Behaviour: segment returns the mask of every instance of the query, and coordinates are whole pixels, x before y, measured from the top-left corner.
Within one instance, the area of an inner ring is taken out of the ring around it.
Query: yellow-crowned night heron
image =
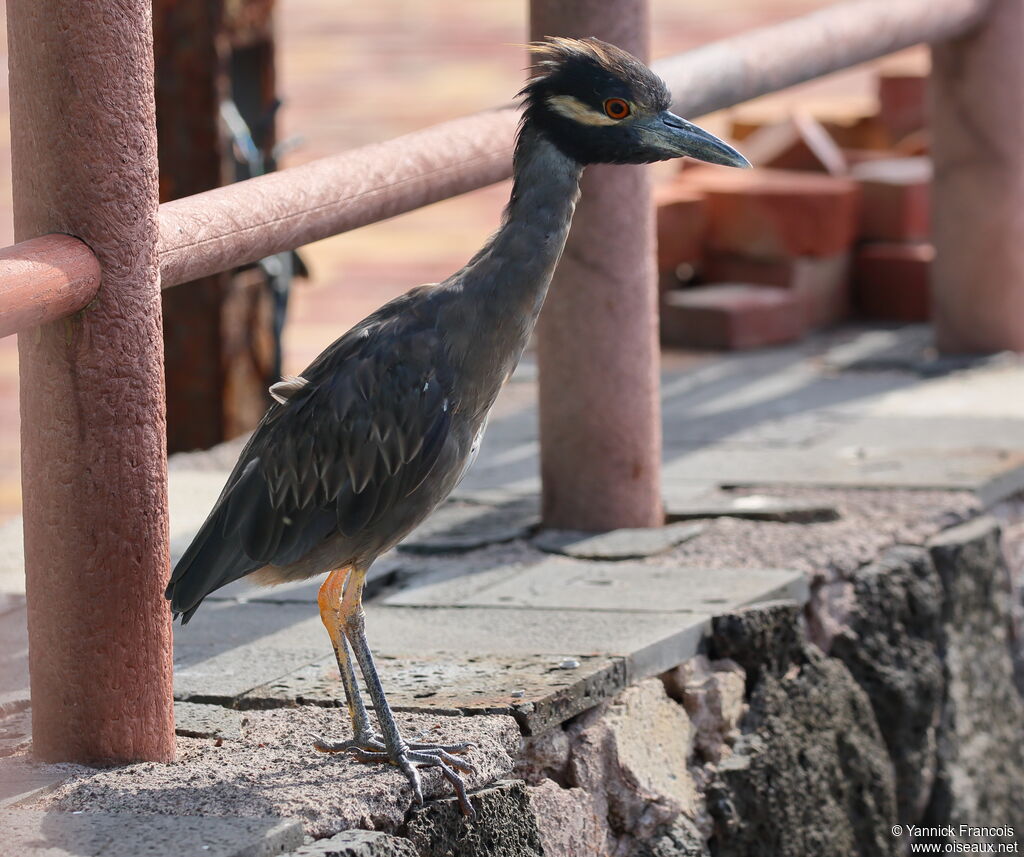
[[[513,191],[499,230],[465,267],[440,284],[418,287],[382,307],[331,345],[301,375],[270,388],[275,399],[241,455],[215,507],[173,573],[166,595],[186,623],[208,593],[246,575],[263,584],[300,579],[330,572],[319,592],[320,613],[334,646],[355,737],[340,743],[317,742],[318,750],[351,752],[363,761],[391,762],[406,773],[418,801],[422,801],[417,766],[437,766],[452,784],[466,812],[470,811],[459,771],[472,770],[458,755],[469,747],[405,743],[390,712],[365,636],[361,598],[366,572],[377,557],[400,541],[453,490],[471,463],[495,398],[517,363],[534,326],[569,229],[584,165],[595,163],[646,163],[686,156],[724,165],[747,166],[745,158],[717,138],[667,111],[671,100],[663,82],[633,56],[599,40],[548,39],[536,46],[536,73],[523,90],[524,114],[515,149]],[[351,662],[353,652],[366,683],[381,734],[374,735]]]

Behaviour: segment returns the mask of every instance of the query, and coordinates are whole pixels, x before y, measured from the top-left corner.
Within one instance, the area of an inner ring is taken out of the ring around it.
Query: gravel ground
[[[278,816],[302,819],[307,834],[318,839],[355,827],[393,831],[403,820],[412,800],[410,787],[400,771],[360,763],[347,756],[321,754],[312,748],[313,735],[338,735],[341,711],[310,706],[293,709],[246,712],[240,741],[178,738],[178,759],[172,764],[144,763],[106,770],[61,766],[62,771],[72,770],[75,774],[65,783],[29,804],[27,808],[98,812],[107,811],[180,815],[200,815],[245,817]],[[500,716],[454,717],[398,714],[399,724],[408,739],[422,738],[440,743],[474,742],[477,746],[465,756],[477,769],[465,777],[467,787],[474,790],[509,774],[520,745],[519,729],[511,718]],[[438,771],[422,770],[424,798],[448,797],[452,790]],[[23,758],[6,760],[13,765],[24,764]]]

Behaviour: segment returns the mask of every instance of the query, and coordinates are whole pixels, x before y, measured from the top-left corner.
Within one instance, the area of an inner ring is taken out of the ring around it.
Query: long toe
[[[370,752],[386,752],[386,748],[383,742],[375,737],[365,738],[357,738],[334,742],[315,736],[312,741],[314,749],[323,753],[344,753],[356,750]]]

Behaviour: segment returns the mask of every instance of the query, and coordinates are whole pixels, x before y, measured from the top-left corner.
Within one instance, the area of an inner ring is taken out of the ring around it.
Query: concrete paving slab
[[[314,735],[332,735],[344,738],[351,736],[337,710],[306,706],[295,709],[245,712],[241,741],[178,738],[178,759],[170,764],[144,763],[109,769],[79,769],[64,783],[33,801],[27,808],[48,811],[114,812],[210,818],[264,818],[268,816],[301,819],[306,835],[321,839],[351,828],[373,828],[392,832],[403,822],[411,803],[411,790],[405,776],[392,766],[359,763],[348,755],[317,753],[312,744]],[[477,770],[465,776],[469,789],[477,789],[512,772],[512,754],[518,752],[521,737],[515,722],[506,716],[450,717],[431,715],[398,714],[401,733],[445,744],[469,741],[476,745],[465,757]],[[422,770],[424,796],[428,799],[450,796],[452,789],[437,770]],[[162,836],[160,842],[174,842],[171,836]],[[177,856],[181,851],[157,852]]]
[[[722,501],[699,502],[692,500],[665,504],[666,519],[679,521],[723,517],[731,517],[749,520],[771,521],[785,523],[818,523],[838,520],[839,511],[832,505],[791,498],[757,494],[749,494]]]
[[[433,512],[430,517],[407,537],[397,548],[401,553],[430,554],[467,551],[528,536],[540,524],[535,498],[527,497],[492,506],[488,506],[465,502],[448,502]]]
[[[397,711],[430,711],[455,714],[500,714],[513,717],[525,734],[537,734],[620,693],[628,684],[625,660],[589,654],[571,658],[543,656],[502,657],[481,655],[469,657],[438,655],[411,657],[377,654],[374,659],[391,708]],[[333,655],[262,687],[256,688],[238,699],[239,706],[260,708],[290,704],[345,705],[338,671]],[[340,711],[339,721],[348,719]]]
[[[284,604],[215,602],[203,606],[188,626],[175,626],[175,697],[186,701],[224,703],[259,685],[285,674],[322,656],[329,647],[329,639],[314,607],[301,603]]]
[[[76,770],[75,766],[59,765],[41,765],[34,762],[26,755],[26,748],[23,746],[11,755],[0,757],[0,809],[11,807],[32,799],[52,789],[67,779]]]
[[[175,730],[178,736],[197,738],[210,738],[226,740],[240,740],[242,716],[240,712],[216,705],[195,703],[176,700],[174,704]]]
[[[483,710],[506,711],[532,730],[572,709],[576,714],[636,680],[670,669],[695,654],[711,616],[693,613],[607,611],[389,607],[371,604],[366,607],[367,632],[390,704],[404,710],[477,712]],[[266,673],[258,667],[267,656],[266,641],[259,639],[238,646],[195,669],[177,669],[174,690],[179,700],[207,699],[242,708],[283,706],[304,703],[339,706],[344,701],[337,668],[318,617],[310,619],[272,636],[278,664],[290,659],[305,662],[288,673]],[[252,664],[246,676],[265,676],[264,682],[239,692],[230,675]],[[316,657],[310,659],[306,639],[324,636]],[[573,660],[581,666],[567,671],[557,667]],[[227,683],[216,678],[222,670],[230,674]],[[202,705],[187,709],[199,712],[215,706]]]
[[[543,551],[584,560],[619,560],[638,559],[662,554],[700,534],[704,528],[698,524],[681,524],[677,523],[655,528],[629,528],[597,533],[568,530],[544,530],[532,540],[534,545]]]
[[[193,816],[172,817],[110,812],[69,812],[10,809],[0,812],[0,829],[5,830],[0,854],[40,857],[165,857],[269,857],[300,846],[304,840],[300,821],[276,818],[212,818]]]
[[[384,602],[391,605],[428,606],[526,607],[547,610],[631,611],[719,613],[760,601],[778,598],[806,599],[806,578],[801,572],[771,569],[702,568],[632,562],[600,563],[558,557],[545,560],[467,595],[447,581],[421,586],[389,596]]]
[[[916,449],[868,448],[852,445],[844,449],[775,450],[768,456],[763,451],[704,449],[680,453],[665,466],[666,479],[704,483],[712,477],[723,487],[744,487],[774,485],[833,487],[902,488],[974,492],[984,503],[989,504],[1024,489],[1024,450],[974,449]]]

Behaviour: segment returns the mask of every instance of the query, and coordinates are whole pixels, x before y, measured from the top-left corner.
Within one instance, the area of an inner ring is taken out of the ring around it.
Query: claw
[[[412,789],[415,803],[420,806],[424,803],[418,766],[436,767],[451,785],[458,799],[463,814],[470,819],[475,819],[476,814],[470,803],[464,782],[459,772],[470,774],[476,771],[474,765],[456,756],[477,747],[472,743],[445,745],[415,742],[404,745],[395,754],[388,750],[383,740],[376,736],[364,736],[339,742],[330,742],[315,736],[312,742],[315,750],[325,753],[347,753],[359,762],[368,764],[377,763],[391,764],[399,768],[406,776]]]

